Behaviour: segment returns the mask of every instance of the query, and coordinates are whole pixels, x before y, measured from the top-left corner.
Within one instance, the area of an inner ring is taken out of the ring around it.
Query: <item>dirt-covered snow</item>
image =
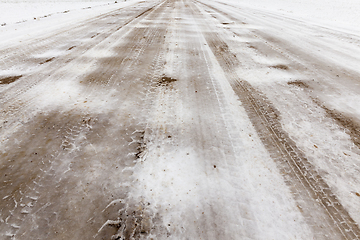
[[[227,0],[182,0],[148,1],[135,0],[112,2],[0,2],[0,11],[0,39],[0,239],[275,239],[359,239],[360,235],[360,131],[359,84],[360,44],[356,2],[349,0],[339,1],[277,0],[255,0],[251,2]]]

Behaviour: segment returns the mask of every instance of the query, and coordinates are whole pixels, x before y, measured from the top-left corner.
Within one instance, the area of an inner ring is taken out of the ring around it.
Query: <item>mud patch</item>
[[[97,33],[92,36],[90,37],[93,38],[94,38],[100,34],[101,33]]]
[[[0,84],[9,84],[14,82],[23,76],[21,75],[17,75],[19,76],[14,76],[2,78],[0,78]]]
[[[145,141],[145,131],[141,130],[141,131],[138,130],[133,133],[132,139],[133,141],[129,144],[135,144],[136,150],[135,155],[136,159],[138,159],[144,161],[146,157],[147,153],[147,144]]]
[[[157,84],[159,86],[169,86],[173,83],[177,81],[178,80],[170,77],[164,76],[160,79],[159,80]]]
[[[287,82],[288,85],[296,86],[300,88],[307,89],[311,87],[306,83],[304,81],[298,80],[293,81]]]
[[[7,217],[11,216],[24,222],[25,215],[24,210],[27,214],[35,204],[37,200],[46,186],[54,187],[54,171],[50,170],[50,166],[54,164],[55,156],[59,156],[62,152],[61,146],[66,139],[70,147],[75,141],[69,133],[75,134],[79,134],[80,132],[87,133],[89,129],[80,121],[85,118],[77,114],[69,113],[60,114],[56,111],[46,114],[40,113],[28,123],[24,123],[24,128],[20,131],[16,132],[11,135],[11,139],[5,146],[8,151],[0,153],[0,157],[3,161],[0,167],[0,179],[2,183],[0,194],[0,215]],[[47,191],[47,197],[54,196],[58,198],[59,187],[55,192]],[[30,201],[32,205],[29,207],[21,201],[27,201],[26,196],[31,196]],[[4,196],[13,196],[5,200]],[[17,211],[12,210],[17,206]],[[48,179],[44,182],[44,178]]]
[[[53,58],[50,58],[40,63],[40,65],[50,62],[55,59],[55,57],[51,57]]]
[[[156,229],[160,223],[160,217],[156,214],[154,214],[150,208],[151,204],[148,202],[142,202],[131,201],[123,199],[119,199],[111,202],[102,212],[106,215],[113,215],[115,211],[117,217],[112,220],[107,220],[98,231],[98,234],[94,237],[97,239],[103,239],[104,236],[109,236],[109,231],[112,239],[116,240],[125,239],[144,239],[150,235],[151,231]],[[166,231],[164,226],[162,231]],[[168,237],[170,235],[167,231]]]
[[[286,65],[282,64],[280,64],[271,66],[269,67],[271,68],[283,70],[287,70],[290,68]]]
[[[323,109],[324,109],[326,113],[330,118],[334,119],[341,128],[345,129],[345,131],[350,137],[354,144],[359,148],[360,148],[360,124],[358,121],[351,117],[347,116],[343,113],[339,111],[334,109],[330,109],[323,104],[318,100],[317,99],[313,99],[314,102]]]

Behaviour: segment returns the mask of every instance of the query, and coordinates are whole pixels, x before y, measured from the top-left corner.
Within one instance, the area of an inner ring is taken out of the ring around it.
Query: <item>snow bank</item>
[[[286,16],[298,18],[305,21],[309,21],[317,24],[331,27],[349,29],[360,31],[360,16],[359,18],[360,7],[359,0],[270,0],[254,0],[250,1],[240,0],[220,0],[221,2],[230,3],[233,5],[237,5],[256,9],[269,11]]]

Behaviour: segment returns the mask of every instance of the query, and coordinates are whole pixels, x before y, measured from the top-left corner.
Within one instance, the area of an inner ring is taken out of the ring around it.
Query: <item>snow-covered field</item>
[[[100,1],[74,1],[70,0],[64,1],[52,1],[30,0],[25,1],[13,0],[0,1],[0,40],[8,39],[16,33],[13,31],[21,31],[20,35],[24,35],[32,33],[37,33],[36,29],[52,28],[59,25],[64,21],[65,25],[80,19],[85,19],[93,14],[97,14],[101,13],[101,9],[106,9],[110,6],[116,7],[115,1],[106,0]],[[226,3],[245,8],[263,11],[277,15],[289,17],[299,21],[304,21],[311,24],[315,24],[354,33],[360,34],[360,16],[359,18],[360,6],[358,0],[334,0],[330,1],[320,0],[312,1],[314,0],[270,0],[254,0],[250,2],[242,0],[220,0],[220,2]],[[38,28],[34,29],[34,22],[44,21],[49,20],[44,23],[38,24]],[[124,3],[124,0],[119,0],[118,3]]]
[[[38,21],[44,18],[54,15],[58,14],[67,13],[71,11],[78,11],[81,9],[86,9],[103,5],[110,3],[114,5],[114,1],[54,1],[2,1],[0,3],[0,24],[4,25],[9,24],[20,23],[28,21]]]
[[[220,0],[221,2],[232,3],[230,4],[264,11],[268,13],[271,12],[275,14],[281,15],[301,20],[313,24],[317,24],[340,29],[360,32],[360,19],[359,15],[360,9],[360,2],[357,0],[253,0],[249,1],[241,0]]]
[[[241,0],[220,0],[221,2],[230,3],[234,5],[261,10],[294,18],[315,24],[319,24],[327,26],[335,27],[339,29],[346,29],[360,31],[360,19],[359,15],[360,9],[360,4],[358,0],[333,0],[329,1],[325,0],[256,0],[249,1]],[[96,6],[100,6],[106,4],[114,4],[115,0],[91,1],[86,0],[82,1],[66,0],[68,1],[52,1],[30,0],[24,1],[18,0],[0,1],[0,24],[7,24],[18,23],[42,18],[46,16],[48,17],[55,14],[59,14],[67,11],[83,9]],[[120,0],[116,2],[121,2],[125,0]]]
[[[63,27],[68,27],[87,20],[87,19],[107,12],[112,10],[131,5],[139,1],[140,0],[125,1],[121,0],[117,1],[108,1],[28,1],[24,2],[14,1],[4,1],[0,2],[0,22],[2,26],[0,26],[0,44],[4,44],[6,46],[31,38],[48,33],[55,29],[59,29]]]
[[[224,239],[307,239],[360,239],[360,105],[360,69],[359,4],[354,0],[254,0],[250,1],[240,0],[129,0],[125,1],[2,1],[0,5],[0,52],[0,239]]]

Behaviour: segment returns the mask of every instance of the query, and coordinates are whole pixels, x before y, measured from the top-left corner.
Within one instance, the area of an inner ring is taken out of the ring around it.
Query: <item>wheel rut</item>
[[[46,81],[49,82],[53,78],[60,78],[69,77],[61,70],[72,64],[76,64],[77,60],[81,59],[84,54],[105,41],[110,37],[115,34],[123,28],[131,23],[135,23],[142,20],[157,6],[161,5],[164,2],[158,2],[145,9],[130,12],[130,17],[126,16],[126,20],[119,19],[118,26],[104,30],[97,38],[86,44],[82,44],[74,49],[74,46],[69,47],[74,50],[70,53],[56,58],[54,57],[47,58],[39,62],[37,68],[29,73],[24,73],[20,75],[0,77],[0,85],[7,85],[6,91],[0,91],[1,115],[1,119],[7,119],[6,123],[2,120],[0,127],[6,127],[5,124],[11,121],[11,117],[16,112],[29,106],[30,101],[24,101],[21,96],[42,82]],[[8,69],[12,67],[26,64],[25,68],[32,68],[33,56],[49,49],[56,49],[58,45],[62,45],[68,42],[71,44],[71,39],[78,37],[83,34],[85,25],[90,28],[95,24],[99,25],[98,20],[108,21],[109,16],[113,18],[112,14],[120,10],[116,10],[96,18],[89,23],[74,28],[70,30],[74,34],[69,34],[68,32],[55,34],[48,38],[41,40],[40,43],[33,43],[21,50],[22,54],[17,54],[19,49],[12,50],[12,54],[3,59],[5,64],[0,66],[0,68]],[[42,65],[47,65],[44,71]],[[125,29],[128,33],[131,29]]]
[[[207,29],[203,34],[210,48],[226,75],[234,91],[238,96],[261,140],[280,170],[283,174],[286,181],[292,191],[301,211],[312,228],[316,239],[357,239],[360,235],[360,229],[356,222],[354,221],[324,180],[317,172],[315,168],[282,127],[281,122],[281,115],[264,94],[257,90],[247,81],[239,78],[236,73],[236,69],[242,66],[220,35],[211,29],[210,26],[203,22]],[[191,8],[194,14],[202,14],[198,7],[191,4]]]
[[[42,109],[20,126],[23,131],[12,131],[12,137],[22,139],[15,144],[11,138],[6,143],[2,143],[1,154],[3,158],[1,169],[5,175],[0,178],[5,182],[1,196],[3,199],[1,215],[5,222],[0,224],[1,232],[7,233],[6,239],[71,239],[92,238],[104,222],[108,222],[113,228],[105,228],[96,236],[100,239],[119,238],[124,237],[128,239],[134,236],[144,236],[149,232],[148,223],[149,218],[159,219],[146,211],[144,204],[126,199],[127,208],[121,213],[110,207],[99,213],[114,198],[126,198],[131,179],[131,170],[127,169],[140,159],[145,147],[142,141],[146,111],[132,109],[136,105],[146,104],[147,94],[160,77],[157,69],[163,64],[159,59],[161,48],[152,48],[152,44],[161,44],[166,28],[155,26],[151,28],[128,28],[126,37],[129,41],[115,43],[114,49],[119,52],[110,59],[96,61],[97,75],[92,74],[83,76],[83,95],[89,96],[99,88],[110,87],[115,91],[121,89],[121,96],[116,97],[119,103],[108,112],[102,113],[96,111],[72,108],[71,110],[55,109],[50,113]],[[10,122],[0,130],[4,133],[18,123],[9,121],[20,114],[33,111],[32,100],[27,99],[29,103],[16,109],[3,118]],[[161,7],[162,2],[136,15],[132,20],[140,21],[148,16],[153,21],[162,20]],[[104,171],[97,176],[100,180],[92,182],[94,175],[88,174],[94,171]],[[136,70],[140,63],[147,66],[143,71]],[[112,223],[121,218],[125,219],[122,225]],[[116,143],[116,147],[108,152],[109,145]],[[69,218],[78,223],[69,225]],[[118,69],[125,70],[123,74],[116,73]],[[20,176],[16,179],[11,178],[15,173]],[[4,83],[15,79],[4,78]],[[133,80],[120,84],[126,78]],[[108,175],[121,176],[109,179]],[[91,99],[82,103],[90,105]],[[92,198],[87,197],[89,192],[93,194]],[[82,215],[80,222],[76,215]],[[112,133],[108,132],[108,128],[113,128]],[[112,73],[104,76],[104,71]],[[84,230],[74,231],[76,227]],[[27,167],[32,170],[26,172]],[[86,80],[92,77],[93,81]],[[52,64],[54,60],[47,64]],[[122,102],[127,102],[128,106]]]
[[[26,58],[25,62],[36,65],[36,70],[29,74],[21,73],[0,77],[0,85],[4,90],[0,99],[2,116],[5,121],[0,123],[1,137],[11,133],[0,149],[2,180],[1,192],[0,229],[8,239],[143,239],[155,236],[159,239],[178,236],[186,237],[187,232],[166,219],[168,209],[155,204],[146,197],[132,196],[137,179],[134,169],[137,163],[148,161],[147,156],[151,150],[155,153],[165,144],[175,144],[180,131],[186,132],[190,127],[178,128],[176,121],[172,122],[177,113],[175,103],[181,98],[175,94],[185,93],[197,102],[196,127],[201,127],[186,136],[196,136],[190,143],[205,151],[217,145],[219,152],[212,150],[203,154],[210,159],[218,160],[208,164],[211,172],[220,172],[230,168],[230,158],[240,152],[229,147],[231,129],[222,125],[232,126],[232,119],[218,121],[216,129],[209,129],[219,113],[226,115],[225,110],[215,109],[211,101],[200,104],[202,97],[218,101],[215,83],[210,86],[207,77],[200,78],[197,72],[213,70],[205,68],[207,56],[197,57],[203,52],[215,57],[231,86],[238,97],[261,141],[276,164],[292,193],[298,208],[313,231],[315,239],[359,239],[360,233],[359,227],[323,178],[282,126],[281,114],[265,94],[237,75],[241,63],[223,38],[220,32],[213,29],[196,1],[181,1],[187,14],[195,20],[202,19],[195,36],[205,37],[208,47],[203,39],[195,44],[185,37],[178,42],[165,44],[169,34],[168,16],[176,11],[172,4],[180,1],[168,0],[154,3],[137,11],[122,15],[122,19],[116,22],[117,10],[94,19],[90,28],[102,26],[104,31],[87,31],[85,25],[73,32],[86,32],[85,38],[88,42],[82,45],[67,40],[67,36],[57,39],[59,33],[45,39],[39,44],[35,43],[22,54],[12,53],[4,57],[16,61],[27,54],[35,55],[62,42],[66,56],[47,56]],[[87,62],[92,64],[90,71],[70,77],[82,86],[80,93],[89,97],[96,97],[113,103],[92,106],[90,98],[80,102],[85,108],[71,107],[66,111],[60,107],[47,112],[42,109],[30,115],[34,109],[31,105],[34,99],[22,95],[43,81],[50,85],[69,76],[58,70],[80,61],[78,56],[96,47],[108,49],[105,41],[122,38],[110,46],[112,53]],[[231,195],[216,193],[224,199],[209,201],[212,205],[206,206],[196,214],[193,209],[181,220],[195,229],[198,235],[209,239],[232,238],[230,233],[225,233],[230,225],[228,216],[248,220],[249,225],[232,225],[245,232],[249,238],[255,237],[257,219],[248,216],[248,210],[219,214]],[[172,75],[173,65],[165,71],[166,60],[176,61],[176,55],[166,59],[170,46],[188,56],[185,67]],[[359,126],[349,121],[341,121],[343,116],[322,106],[330,116],[350,131],[358,131]],[[28,118],[20,127],[15,129],[20,112]],[[285,71],[289,70],[287,66],[279,64],[269,67]],[[248,206],[247,202],[236,199],[234,206]],[[180,90],[179,86],[194,84],[187,90]],[[306,87],[302,82],[291,82],[295,86]],[[202,79],[184,84],[184,79]],[[187,212],[186,206],[179,209],[179,213]],[[224,161],[223,147],[229,159]],[[203,122],[209,112],[211,119]],[[235,169],[225,173],[237,174]],[[216,187],[223,186],[214,180]],[[167,110],[173,114],[162,115]],[[181,29],[180,24],[172,29]],[[359,144],[357,137],[352,140]],[[203,65],[196,63],[200,59]],[[194,218],[202,223],[195,223]]]

